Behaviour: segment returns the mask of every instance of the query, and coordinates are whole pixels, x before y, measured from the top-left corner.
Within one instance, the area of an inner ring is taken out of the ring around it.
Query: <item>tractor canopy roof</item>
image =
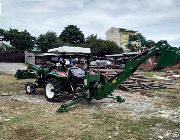
[[[53,53],[42,53],[40,54],[35,55],[37,56],[59,56],[57,54]]]
[[[60,47],[48,50],[48,52],[53,53],[57,53],[58,54],[62,53],[73,54],[90,54],[91,52],[90,48],[75,47],[67,46],[62,46],[64,47]]]

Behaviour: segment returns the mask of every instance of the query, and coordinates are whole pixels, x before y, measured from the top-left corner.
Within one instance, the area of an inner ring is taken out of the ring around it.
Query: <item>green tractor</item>
[[[166,41],[160,41],[156,43],[154,47],[150,49],[145,51],[138,55],[128,60],[124,66],[122,71],[110,79],[107,80],[101,73],[97,72],[93,72],[89,67],[89,59],[90,49],[86,48],[73,47],[69,49],[67,48],[61,47],[54,49],[48,51],[57,54],[63,53],[63,56],[67,52],[72,54],[75,52],[77,52],[79,56],[82,53],[87,55],[87,65],[85,69],[75,68],[74,67],[66,68],[64,63],[62,63],[62,70],[51,70],[51,67],[36,68],[32,69],[30,66],[29,70],[17,72],[16,77],[26,75],[32,76],[32,77],[36,78],[36,82],[40,81],[39,85],[45,89],[45,94],[48,100],[53,100],[65,93],[71,94],[71,92],[74,96],[71,101],[69,101],[61,106],[56,112],[64,112],[74,105],[84,100],[90,101],[93,99],[100,100],[104,98],[113,98],[118,102],[122,102],[126,101],[119,96],[113,96],[112,92],[116,89],[132,74],[137,70],[138,66],[151,57],[158,54],[159,60],[156,65],[154,69],[158,70],[175,64],[180,63],[180,49],[171,47]],[[36,74],[33,75],[34,71]]]
[[[67,64],[65,58],[69,58],[69,61],[70,59],[79,57],[88,58],[90,54],[90,49],[88,48],[75,47],[71,47],[63,46],[65,47],[61,47],[49,50],[49,53],[42,54],[44,57],[49,56],[58,57],[56,58],[61,59],[57,65],[48,61],[48,63],[45,63],[39,66],[40,65],[29,64],[27,70],[17,70],[15,77],[18,79],[35,79],[35,82],[28,82],[26,85],[25,89],[27,94],[35,94],[36,88],[44,88],[45,93],[45,97],[46,97],[48,101],[55,101],[62,97],[62,96],[71,95],[74,97],[78,96],[79,91],[81,90],[84,82],[84,77],[85,73],[84,69],[74,66]],[[50,53],[53,52],[55,53]]]

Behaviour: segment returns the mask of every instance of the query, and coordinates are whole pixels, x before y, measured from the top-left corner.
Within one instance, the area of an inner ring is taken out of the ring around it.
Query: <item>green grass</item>
[[[153,71],[144,71],[140,70],[137,72],[141,73],[139,74],[148,78],[152,78],[156,73]]]
[[[176,69],[178,70],[174,70],[174,74],[180,74],[180,69]]]
[[[171,130],[172,132],[179,131],[178,127],[179,124],[160,118],[155,117],[151,118],[146,118],[144,117],[137,120],[134,120],[123,114],[123,113],[116,110],[105,109],[100,107],[95,110],[90,108],[84,109],[81,107],[74,109],[69,112],[62,114],[55,113],[53,108],[57,108],[57,104],[56,106],[49,104],[38,104],[24,103],[16,101],[11,101],[11,106],[8,105],[7,102],[1,101],[1,106],[7,105],[8,110],[3,111],[3,118],[15,117],[8,121],[0,123],[0,131],[1,139],[14,139],[21,140],[26,139],[30,140],[37,139],[73,139],[92,140],[97,139],[110,139],[108,138],[116,139],[120,139],[124,140],[133,138],[137,139],[142,140],[150,138],[156,139],[158,134],[151,128],[155,128],[157,124],[161,124],[161,129],[166,131]],[[18,107],[14,108],[12,107],[13,105]],[[24,108],[20,109],[22,105]]]
[[[180,94],[179,89],[175,89],[171,88],[172,89],[165,88],[167,89],[150,90],[148,91],[150,92],[154,94],[154,95],[162,98],[163,100],[163,102],[162,103],[167,106],[173,108],[175,108],[180,107]]]
[[[55,140],[64,139],[76,139],[89,140],[100,139],[104,140],[109,139],[120,139],[125,140],[133,138],[139,140],[143,140],[151,138],[153,139],[157,139],[158,135],[164,135],[165,132],[180,132],[180,124],[158,117],[145,118],[146,116],[138,119],[134,119],[129,116],[126,111],[110,108],[105,108],[100,106],[96,106],[85,104],[80,104],[71,109],[67,113],[60,114],[54,111],[63,103],[51,103],[47,102],[39,103],[33,103],[3,98],[0,98],[0,140],[12,139],[17,140],[25,140],[23,139],[31,140],[38,139],[47,140],[51,139]],[[0,74],[0,80],[5,79],[0,84],[0,86],[3,86],[0,93],[5,92],[14,92],[11,94],[17,94],[21,95],[26,93],[23,91],[26,81],[22,80],[17,80],[11,75]],[[164,89],[160,90],[153,90],[152,92],[157,96],[164,98],[164,104],[168,106],[172,105],[172,107],[179,107],[179,96],[178,89]],[[159,124],[161,128],[157,128],[157,124]],[[172,96],[172,100],[168,98],[171,98],[168,96]],[[163,131],[156,131],[161,130]]]
[[[26,83],[30,80],[27,79],[23,80],[16,80],[16,77],[15,79],[14,75],[9,74],[5,74],[1,73],[0,76],[0,82],[1,80],[0,85],[1,88],[0,89],[0,94],[3,93],[15,94],[19,94],[24,93],[25,89],[24,91]]]
[[[137,73],[141,75],[146,77],[147,78],[153,78],[154,75],[161,75],[165,73],[166,72],[162,72],[148,71],[138,70]]]
[[[148,90],[148,92],[152,93],[156,96],[163,98],[164,100],[163,104],[169,107],[176,108],[176,107],[180,107],[180,86],[177,86],[175,87],[174,85],[178,85],[178,84],[180,85],[180,79],[176,79],[169,81],[154,79],[154,80],[163,82],[164,83],[169,83],[173,84],[171,83],[175,84],[173,85],[168,86],[168,88],[162,89]],[[154,75],[164,75],[165,73],[166,72],[161,72],[147,71],[143,71],[142,70],[138,71],[139,74],[144,76],[150,79],[151,77],[152,79]],[[176,74],[180,71],[178,70],[176,70],[172,73]]]

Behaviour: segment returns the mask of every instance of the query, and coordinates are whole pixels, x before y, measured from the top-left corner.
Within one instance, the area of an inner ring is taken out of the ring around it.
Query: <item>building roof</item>
[[[2,36],[0,36],[0,41],[2,41],[4,37]]]
[[[128,56],[137,55],[141,53],[139,52],[129,52],[125,53],[119,54],[105,55],[107,57],[117,57]]]
[[[119,31],[127,32],[131,32],[136,33],[137,31],[125,29],[123,28],[119,28],[118,27]]]
[[[127,32],[131,32],[135,33],[139,31],[130,30],[122,28],[118,28],[112,27],[105,33],[108,34],[106,33],[112,29],[119,29],[119,33],[120,31]]]
[[[59,56],[57,54],[51,53],[39,53],[41,54],[36,54],[36,56]]]
[[[83,54],[87,54],[91,53],[91,52],[90,48],[75,47],[67,46],[62,46],[64,47],[60,47],[48,50],[48,52],[55,53],[64,53],[62,52],[66,53],[79,54],[79,53]]]

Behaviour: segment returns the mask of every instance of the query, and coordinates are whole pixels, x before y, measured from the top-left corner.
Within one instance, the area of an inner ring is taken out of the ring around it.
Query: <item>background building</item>
[[[129,30],[121,28],[119,28],[111,27],[106,33],[106,39],[112,41],[113,41],[120,47],[122,47],[125,52],[129,50],[127,49],[126,45],[128,44],[129,36],[132,35],[136,35],[134,34],[138,31]]]
[[[2,42],[3,36],[0,36],[0,47],[4,46],[3,45],[3,40]]]

